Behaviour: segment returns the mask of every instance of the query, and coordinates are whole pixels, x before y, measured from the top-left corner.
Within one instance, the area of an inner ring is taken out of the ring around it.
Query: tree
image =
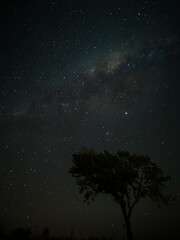
[[[44,240],[49,238],[50,232],[48,227],[47,227],[43,229],[42,238],[43,240],[44,238]]]
[[[124,219],[127,233],[128,240],[132,240],[133,236],[131,228],[131,218],[133,209],[140,199],[144,198],[148,198],[155,202],[158,207],[162,204],[160,203],[169,204],[171,197],[165,194],[164,190],[166,186],[165,183],[170,180],[170,176],[165,176],[160,168],[146,155],[132,155],[127,151],[118,151],[115,155],[107,151],[99,153],[91,149],[82,148],[79,152],[74,153],[72,157],[73,165],[68,172],[76,179],[76,181],[79,186],[80,193],[84,194],[84,201],[89,204],[90,200],[94,200],[98,193],[104,193],[111,194],[116,202],[120,205]]]
[[[31,239],[32,232],[30,228],[25,229],[20,227],[16,229],[15,229],[13,233],[13,239],[18,240],[26,240]]]

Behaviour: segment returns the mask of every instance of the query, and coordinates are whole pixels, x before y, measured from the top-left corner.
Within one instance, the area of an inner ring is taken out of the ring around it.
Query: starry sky
[[[0,160],[0,223],[9,231],[19,226],[29,227],[39,232],[43,228],[49,226],[51,234],[58,235],[69,234],[72,226],[76,237],[90,236],[90,232],[97,236],[124,237],[126,233],[123,224],[123,220],[120,207],[107,195],[100,195],[95,202],[87,206],[83,202],[83,197],[79,195],[78,188],[75,182],[67,172],[72,165],[72,154],[84,146],[100,151],[107,150],[113,152],[120,150],[127,150],[131,153],[146,154],[162,168],[164,173],[171,176],[172,180],[168,187],[168,191],[174,195],[176,200],[169,206],[158,210],[148,200],[140,202],[134,212],[132,220],[134,234],[141,239],[151,239],[156,236],[160,239],[179,239],[180,183],[179,171],[180,167],[179,135],[180,131],[179,97],[180,63],[179,20],[178,1],[162,0],[16,0],[0,0],[0,7]]]

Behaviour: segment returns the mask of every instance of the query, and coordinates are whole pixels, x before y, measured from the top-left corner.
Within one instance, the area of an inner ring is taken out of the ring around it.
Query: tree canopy
[[[120,204],[125,221],[126,222],[127,232],[129,234],[128,239],[132,239],[132,236],[130,226],[130,219],[133,208],[138,203],[141,198],[148,198],[155,202],[158,207],[160,207],[161,203],[168,204],[171,198],[171,197],[163,192],[166,187],[166,182],[170,180],[170,176],[164,176],[163,172],[159,166],[155,163],[146,155],[138,155],[134,154],[132,155],[127,151],[119,151],[115,154],[106,151],[98,153],[92,149],[82,148],[80,151],[73,154],[73,165],[68,172],[75,178],[80,190],[80,193],[84,194],[84,201],[88,203],[92,200],[94,200],[98,193],[104,193],[111,194],[116,202]]]

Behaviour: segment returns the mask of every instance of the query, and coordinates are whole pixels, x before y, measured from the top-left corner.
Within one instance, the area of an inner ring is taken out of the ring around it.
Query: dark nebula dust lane
[[[167,0],[149,1],[141,0],[133,1],[121,0],[87,0],[81,1],[75,0],[23,1],[19,0],[11,1],[2,0],[0,4],[0,145],[0,223],[7,232],[20,226],[39,232],[45,227],[49,227],[52,235],[68,235],[73,226],[75,237],[89,236],[91,230],[94,236],[103,236],[111,237],[113,232],[116,238],[123,238],[125,234],[121,209],[109,196],[102,195],[94,203],[87,207],[83,202],[83,198],[79,195],[78,187],[67,171],[72,165],[72,154],[83,146],[93,148],[98,151],[106,149],[111,152],[119,150],[127,150],[132,153],[147,154],[161,167],[166,174],[172,176],[172,180],[168,187],[168,191],[174,195],[176,200],[170,206],[159,211],[148,201],[142,201],[135,212],[132,220],[134,233],[140,239],[151,239],[155,237],[159,239],[179,239],[179,186],[180,182],[179,171],[180,167],[179,160],[179,123],[180,119],[179,108],[179,82],[180,76],[179,59],[180,55],[178,2]]]

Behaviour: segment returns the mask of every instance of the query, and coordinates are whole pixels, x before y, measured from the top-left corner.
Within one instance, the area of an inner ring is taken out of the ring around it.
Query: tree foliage
[[[155,202],[158,207],[160,207],[161,203],[168,204],[170,200],[170,196],[166,195],[164,192],[166,182],[170,180],[170,177],[164,175],[160,167],[155,163],[146,155],[138,155],[134,154],[132,155],[127,151],[119,151],[115,154],[106,151],[98,153],[92,149],[82,148],[80,151],[73,154],[73,165],[69,172],[76,180],[77,184],[79,185],[80,193],[84,194],[84,200],[88,203],[92,200],[94,200],[98,193],[104,193],[111,194],[116,202],[120,204],[127,228],[130,228],[130,219],[133,208],[138,203],[141,198],[148,198]],[[132,237],[127,238],[132,240]],[[126,231],[131,231],[130,229]]]

